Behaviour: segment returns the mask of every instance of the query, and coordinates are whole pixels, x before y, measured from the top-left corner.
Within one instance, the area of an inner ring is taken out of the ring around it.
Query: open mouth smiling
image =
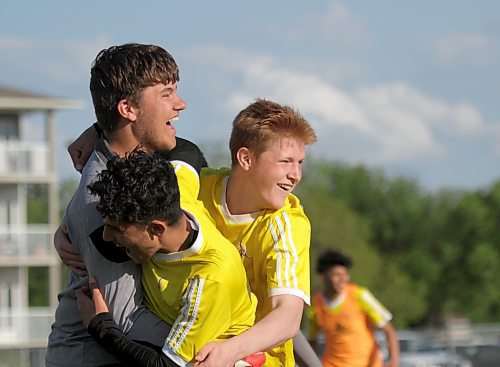
[[[291,184],[277,184],[278,188],[279,187],[283,190],[287,192],[290,192],[293,188],[294,186]]]
[[[167,125],[171,125],[173,122],[178,120],[180,118],[177,116],[172,118],[166,122]]]

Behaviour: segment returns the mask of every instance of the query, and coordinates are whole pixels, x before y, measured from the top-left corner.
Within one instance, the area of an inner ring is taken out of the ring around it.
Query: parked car
[[[452,348],[458,354],[468,359],[472,362],[473,367],[500,367],[500,345],[477,344],[475,345],[457,345]]]
[[[441,350],[425,350],[417,352],[405,352],[400,355],[400,367],[473,367],[472,363],[467,359],[457,354],[448,352]]]
[[[422,333],[417,331],[401,330],[396,332],[400,343],[400,367],[473,367],[472,363],[465,357],[456,353],[448,351],[437,346]],[[383,350],[387,350],[383,338],[378,337]]]

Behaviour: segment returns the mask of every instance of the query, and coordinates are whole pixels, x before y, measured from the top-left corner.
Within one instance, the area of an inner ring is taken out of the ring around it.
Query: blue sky
[[[470,189],[486,188],[500,177],[500,8],[500,1],[424,0],[411,2],[389,1],[286,0],[234,2],[216,0],[187,2],[161,1],[96,1],[72,2],[59,0],[40,2],[19,0],[4,3],[0,15],[0,84],[53,96],[83,100],[86,106],[82,110],[57,113],[59,173],[60,177],[74,176],[68,156],[64,153],[65,145],[94,120],[88,85],[90,65],[98,51],[111,45],[129,42],[156,43],[172,53],[181,69],[179,92],[189,106],[176,124],[178,134],[203,144],[210,142],[227,144],[232,119],[238,111],[259,96],[294,106],[312,123],[320,139],[309,151],[312,156],[329,158],[381,168],[390,174],[401,175],[416,179],[424,188],[435,190],[447,187]]]

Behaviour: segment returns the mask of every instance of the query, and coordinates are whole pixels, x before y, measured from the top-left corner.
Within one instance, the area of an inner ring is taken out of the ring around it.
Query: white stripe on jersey
[[[168,346],[172,351],[176,352],[177,350],[183,342],[187,334],[196,320],[205,280],[196,276],[190,281],[186,290],[183,296],[183,301],[184,305],[181,310],[179,316],[173,326],[167,338],[167,342]]]
[[[269,229],[274,241],[273,247],[277,254],[277,263],[276,270],[278,283],[278,287],[283,287],[283,278],[285,281],[285,287],[290,288],[298,288],[298,280],[296,272],[296,265],[299,259],[298,258],[296,248],[292,238],[290,221],[287,213],[282,213],[283,219],[285,223],[285,227],[280,217],[275,218],[275,224],[279,231],[280,235],[279,238],[274,227],[270,222]],[[281,270],[282,270],[283,252],[285,257],[285,262],[284,277],[282,277]],[[279,251],[279,241],[281,237],[283,251]],[[290,277],[293,281],[293,287],[290,283]],[[292,266],[289,264],[293,258]]]
[[[381,320],[378,327],[382,327],[389,321],[392,319],[392,314],[374,297],[372,293],[365,289],[361,293],[361,297],[363,301],[379,315],[381,316]]]
[[[274,242],[273,247],[277,255],[276,275],[277,277],[278,287],[282,287],[283,286],[282,282],[281,269],[281,260],[282,254],[281,256],[281,251],[279,251],[279,243],[278,245],[279,240],[274,228],[272,225],[272,221],[269,225],[269,229],[273,238]]]
[[[294,288],[298,288],[298,280],[297,276],[296,269],[299,259],[294,241],[293,240],[292,233],[290,229],[292,228],[288,214],[285,212],[283,212],[283,216],[285,221],[288,235],[288,241],[289,241],[292,252],[292,258],[294,259],[291,270],[293,279],[293,286]]]

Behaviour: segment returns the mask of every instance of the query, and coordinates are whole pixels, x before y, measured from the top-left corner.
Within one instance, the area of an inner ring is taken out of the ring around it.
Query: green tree
[[[48,184],[27,184],[27,224],[48,224]]]
[[[317,161],[309,164],[304,173],[303,181],[297,190],[297,194],[300,198],[312,223],[311,263],[314,268],[318,254],[325,249],[335,247],[352,257],[355,264],[351,272],[353,281],[368,287],[396,316],[395,321],[396,326],[405,326],[425,313],[424,293],[425,287],[415,283],[410,276],[401,270],[396,259],[381,246],[383,252],[373,243],[374,233],[378,233],[378,223],[371,214],[374,210],[379,216],[385,213],[379,209],[384,202],[384,192],[378,189],[379,185],[385,184],[385,178],[380,174],[373,175],[378,183],[373,182],[371,172],[359,167],[352,169],[344,165],[332,164],[322,161]],[[312,288],[317,289],[320,285],[319,276],[312,274]],[[363,210],[356,210],[355,205]],[[363,193],[358,195],[357,189]],[[359,185],[355,189],[352,185]]]
[[[47,307],[49,304],[49,294],[48,290],[49,270],[47,267],[28,267],[28,302],[30,307]]]

